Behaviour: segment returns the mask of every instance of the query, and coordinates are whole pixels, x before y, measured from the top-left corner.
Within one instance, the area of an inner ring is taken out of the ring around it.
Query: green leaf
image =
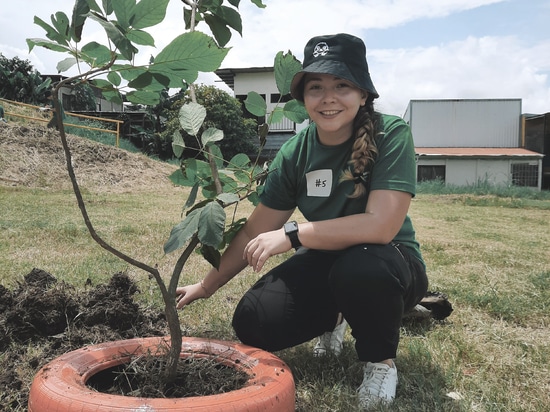
[[[231,31],[227,28],[225,20],[215,15],[211,15],[207,14],[205,17],[205,21],[208,25],[219,45],[223,47],[230,41],[231,37]]]
[[[125,30],[129,28],[132,24],[133,19],[135,18],[136,8],[136,0],[116,0],[112,2],[113,9],[119,25]]]
[[[225,57],[229,49],[219,47],[212,38],[200,32],[188,32],[177,37],[160,52],[155,59],[154,66],[167,68],[171,70],[184,70],[183,75],[187,72],[208,72],[217,70]],[[183,78],[188,81],[187,77]]]
[[[174,155],[178,158],[180,158],[185,148],[185,143],[183,138],[179,130],[174,132],[172,140],[172,148]]]
[[[56,42],[48,40],[35,38],[26,39],[27,44],[29,48],[29,53],[36,46],[43,47],[50,50],[60,52],[69,52],[72,50],[68,46],[60,45]]]
[[[197,136],[203,123],[207,113],[205,108],[201,105],[197,103],[191,102],[182,106],[179,112],[179,119],[181,127],[189,134],[193,136]]]
[[[124,35],[115,24],[93,13],[88,16],[100,24],[104,29],[107,34],[108,38],[114,43],[123,57],[128,60],[132,60],[137,50],[131,43]],[[112,4],[116,4],[119,5],[119,0],[118,0]],[[136,0],[129,0],[134,1]]]
[[[73,8],[71,26],[71,36],[74,41],[80,42],[84,25],[89,12],[90,12],[90,8],[87,0],[76,0]]]
[[[169,180],[173,183],[179,186],[189,187],[194,185],[195,184],[194,180],[192,181],[185,175],[184,175],[180,169],[178,169],[169,176]]]
[[[252,0],[250,1],[258,7],[260,8],[264,8],[267,6],[263,4],[261,0]]]
[[[229,161],[229,167],[232,168],[239,169],[243,169],[247,168],[250,164],[251,163],[250,159],[247,155],[243,153],[240,153],[236,155]]]
[[[102,0],[103,10],[104,8],[105,13],[107,16],[112,14],[113,12],[112,0]]]
[[[57,12],[56,14],[51,16],[52,23],[57,31],[62,37],[64,41],[64,44],[71,39],[70,38],[69,19],[65,13],[61,12]]]
[[[68,45],[67,39],[63,35],[59,34],[57,30],[53,27],[38,17],[36,15],[34,18],[34,23],[39,26],[43,28],[46,32],[46,37],[60,45]]]
[[[94,41],[92,41],[82,47],[81,51],[83,55],[87,56],[86,61],[89,62],[92,67],[98,67],[103,65],[107,63],[111,60],[112,54],[109,48]]]
[[[135,16],[132,22],[132,27],[136,29],[141,29],[153,26],[159,24],[164,20],[169,0],[142,0],[135,6]]]
[[[214,160],[218,169],[222,169],[224,165],[224,160],[223,155],[218,145],[212,144],[209,144],[208,149],[210,153],[214,158]]]
[[[224,209],[219,203],[214,201],[209,203],[203,208],[201,210],[198,227],[198,237],[200,242],[205,245],[216,247],[221,243],[225,226],[225,221],[226,217]]]
[[[190,207],[195,203],[197,196],[199,187],[200,187],[198,183],[195,183],[192,188],[185,204],[184,208],[186,208],[186,209]]]
[[[221,16],[226,21],[228,25],[236,31],[242,36],[242,20],[239,12],[232,8],[222,5],[221,8],[222,13]]]
[[[121,76],[117,73],[118,72],[110,71],[107,76],[108,81],[112,83],[113,85],[117,87],[120,86],[121,82]]]
[[[134,104],[141,104],[150,106],[154,106],[160,103],[160,96],[158,92],[153,91],[137,90],[128,92],[125,96],[127,100]]]
[[[223,206],[227,206],[231,204],[239,202],[240,198],[239,197],[236,193],[221,193],[215,198],[220,201],[225,205]]]
[[[298,59],[290,52],[285,54],[282,52],[278,52],[275,58],[274,69],[276,84],[281,96],[284,96],[290,93],[290,87],[294,75],[302,69],[302,65]]]
[[[195,210],[185,217],[185,219],[175,226],[173,228],[167,241],[164,246],[164,253],[167,254],[172,252],[180,248],[197,233],[202,208],[197,210]]]
[[[294,122],[298,124],[302,123],[309,118],[309,116],[303,104],[295,99],[293,99],[285,104],[283,110],[285,117]]]
[[[59,62],[58,63],[56,67],[58,71],[59,74],[68,70],[77,63],[77,59],[73,57],[69,57],[64,59]]]
[[[284,118],[284,114],[282,108],[278,107],[277,107],[271,112],[268,123],[271,124],[275,124],[281,122]]]
[[[201,140],[203,147],[207,147],[215,142],[220,141],[224,138],[224,134],[222,130],[215,128],[211,127],[213,128],[209,128],[202,133]]]
[[[134,43],[147,46],[155,46],[155,41],[153,37],[148,33],[142,30],[139,30],[131,29],[126,35],[129,40]]]
[[[123,100],[121,95],[119,91],[114,89],[112,90],[103,90],[102,93],[105,99],[114,103],[119,104],[123,104]]]
[[[214,268],[219,269],[219,268],[221,261],[221,253],[217,250],[219,249],[206,245],[202,245],[201,249],[200,247],[200,252],[204,259],[211,264]]]
[[[226,247],[224,246],[228,244],[229,244],[236,235],[244,225],[246,223],[247,219],[246,218],[242,218],[232,223],[229,228],[225,230],[223,242],[220,244],[220,248]]]
[[[249,112],[258,117],[266,116],[267,109],[267,105],[264,99],[256,92],[253,91],[248,93],[247,97],[244,102],[246,108]]]

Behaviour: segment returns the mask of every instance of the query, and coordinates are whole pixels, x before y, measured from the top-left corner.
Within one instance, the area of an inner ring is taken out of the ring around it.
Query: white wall
[[[467,99],[463,100],[411,100],[403,118],[410,124],[416,147],[520,147],[521,99]]]

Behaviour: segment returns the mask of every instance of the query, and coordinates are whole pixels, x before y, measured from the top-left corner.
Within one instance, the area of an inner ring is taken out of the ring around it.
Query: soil
[[[135,282],[124,273],[115,273],[107,284],[92,285],[89,279],[81,285],[73,285],[58,281],[51,273],[35,268],[10,290],[0,284],[0,411],[26,411],[30,385],[35,373],[48,362],[64,353],[91,344],[114,340],[153,336],[164,336],[168,334],[164,313],[160,310],[140,305],[135,298],[139,291]],[[0,185],[64,189],[71,189],[71,184],[65,168],[65,159],[57,131],[40,126],[0,123]],[[68,140],[73,157],[73,164],[82,186],[98,191],[121,192],[153,187],[157,190],[169,189],[173,186],[165,177],[177,167],[156,161],[145,156],[69,135]],[[122,372],[133,375],[131,387],[116,386],[112,373],[106,373],[93,379],[90,385],[104,392],[143,396],[157,396],[162,387],[162,396],[175,397],[205,395],[227,391],[240,387],[247,378],[219,365],[195,363],[194,368],[183,362],[176,387],[163,388],[158,379],[162,362],[157,359],[146,363],[132,362],[135,370]]]

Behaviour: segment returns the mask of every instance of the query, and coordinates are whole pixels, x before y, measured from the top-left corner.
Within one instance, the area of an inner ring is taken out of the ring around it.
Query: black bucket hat
[[[295,74],[291,84],[291,95],[296,99],[303,102],[303,90],[302,79],[306,73],[315,73],[330,74],[343,79],[350,81],[358,87],[368,92],[370,99],[378,98],[379,96],[374,86],[369,73],[366,57],[366,48],[364,43],[361,39],[351,35],[340,33],[341,34],[319,36],[311,38],[306,45],[304,51],[303,69],[299,72]]]

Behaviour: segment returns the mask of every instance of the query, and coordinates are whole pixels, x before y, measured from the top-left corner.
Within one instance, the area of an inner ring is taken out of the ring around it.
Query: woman
[[[315,353],[339,352],[346,326],[341,314],[350,326],[359,360],[364,363],[364,379],[357,392],[361,406],[367,408],[377,402],[389,402],[395,398],[397,372],[393,360],[396,356],[402,315],[420,301],[428,288],[425,268],[412,225],[407,214],[411,199],[415,192],[416,168],[413,142],[409,127],[400,118],[374,112],[373,101],[379,96],[370,77],[362,39],[346,34],[313,37],[305,47],[303,69],[292,79],[291,96],[303,102],[313,123],[285,143],[272,163],[260,203],[223,255],[219,270],[212,269],[200,283],[178,288],[178,307],[182,307],[197,299],[208,297],[248,265],[259,272],[270,257],[297,248],[298,252],[262,277],[242,298],[235,311],[232,325],[242,343],[271,351],[275,351],[297,345],[322,334]],[[303,223],[287,222],[297,206],[307,221]]]

